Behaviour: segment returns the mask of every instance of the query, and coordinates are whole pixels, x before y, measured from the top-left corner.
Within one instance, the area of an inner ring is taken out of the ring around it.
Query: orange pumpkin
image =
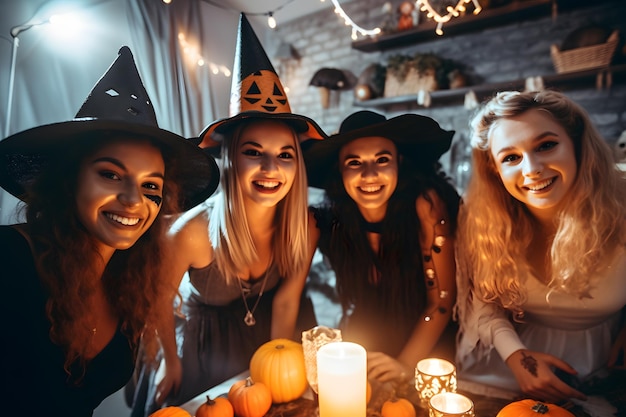
[[[264,383],[270,390],[273,403],[283,403],[295,400],[303,395],[308,386],[306,374],[303,349],[301,344],[288,339],[275,339],[261,345],[252,356],[250,363],[250,375],[254,381]]]
[[[384,402],[381,409],[381,417],[416,417],[416,412],[414,407],[412,403],[406,399],[402,398],[393,398]]]
[[[539,417],[539,415],[543,415],[551,417],[576,417],[572,413],[561,407],[554,404],[548,404],[529,399],[525,399],[510,403],[500,410],[496,416],[497,417]]]
[[[156,411],[149,415],[149,417],[193,417],[187,411],[180,407],[174,406],[169,406],[160,409]]]
[[[212,400],[207,394],[207,401],[198,407],[195,414],[195,417],[234,417],[234,410],[232,405],[228,399],[222,397],[218,397]]]
[[[240,417],[261,417],[265,415],[270,408],[272,403],[272,398],[268,387],[264,384],[260,382],[255,382],[249,377],[244,380],[237,381],[231,387],[228,393],[228,399],[233,407],[235,414]]]

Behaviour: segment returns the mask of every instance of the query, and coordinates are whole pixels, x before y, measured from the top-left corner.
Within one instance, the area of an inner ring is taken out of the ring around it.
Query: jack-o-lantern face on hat
[[[291,111],[286,94],[276,73],[268,70],[260,70],[248,76],[241,81],[238,88],[233,89],[230,102],[231,106],[230,111],[230,115],[235,115],[245,111],[257,111],[265,113],[290,113]]]
[[[243,12],[240,17],[238,38],[236,47],[228,118],[215,121],[205,128],[200,135],[200,147],[212,149],[217,153],[220,149],[222,141],[229,138],[234,128],[243,120],[250,118],[262,118],[282,120],[294,128],[301,142],[310,139],[324,139],[326,135],[317,123],[307,117],[291,113],[290,107],[287,96],[278,76],[257,37]]]

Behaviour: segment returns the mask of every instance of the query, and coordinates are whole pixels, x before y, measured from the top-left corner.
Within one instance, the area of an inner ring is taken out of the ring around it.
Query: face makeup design
[[[90,234],[104,246],[116,249],[126,249],[132,246],[148,229],[157,217],[162,203],[165,167],[161,151],[147,141],[119,141],[115,140],[86,157],[81,164],[76,196],[76,202],[80,221]]]

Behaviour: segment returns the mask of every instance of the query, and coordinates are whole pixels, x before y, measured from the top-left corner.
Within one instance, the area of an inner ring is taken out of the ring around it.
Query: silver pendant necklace
[[[246,309],[246,313],[243,320],[246,325],[250,327],[256,325],[256,320],[254,314],[258,306],[266,285],[269,270],[269,266],[265,272],[261,288],[256,301],[252,309],[249,308],[242,283],[241,284],[242,279],[238,277],[237,279],[241,293],[244,305]]]

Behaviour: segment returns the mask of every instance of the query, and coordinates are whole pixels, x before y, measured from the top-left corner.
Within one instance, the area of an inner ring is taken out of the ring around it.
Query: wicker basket
[[[435,76],[434,70],[426,70],[424,74],[420,73],[415,69],[411,68],[402,81],[388,72],[385,80],[384,93],[384,97],[392,97],[417,94],[420,91],[432,91],[437,90],[438,86]]]
[[[609,37],[606,42],[602,44],[578,48],[564,51],[560,51],[556,45],[551,45],[551,55],[554,66],[557,73],[565,73],[600,68],[605,68],[609,66],[618,43],[619,39],[619,34],[616,29]]]

